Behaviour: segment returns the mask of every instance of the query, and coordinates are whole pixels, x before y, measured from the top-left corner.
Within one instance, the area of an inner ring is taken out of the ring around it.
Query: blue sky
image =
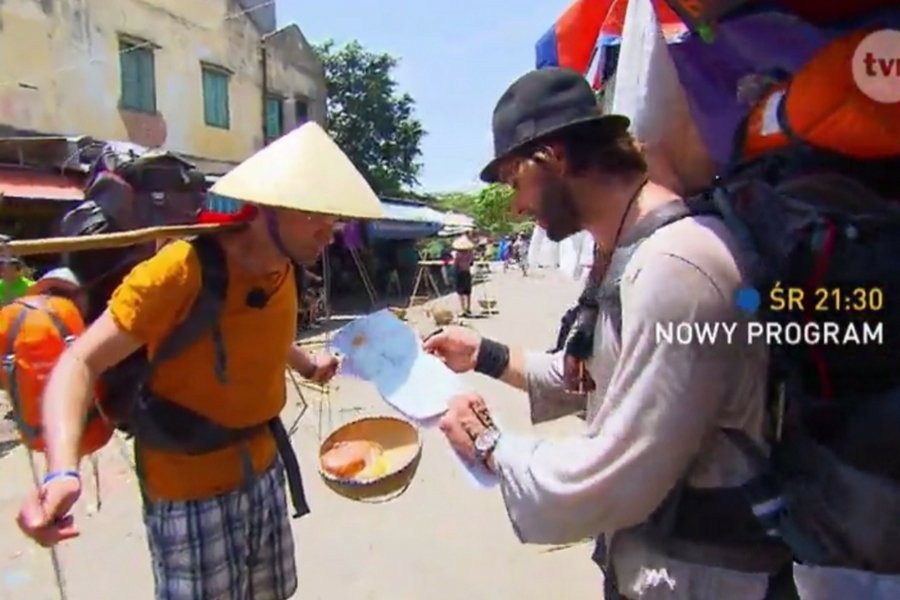
[[[418,116],[428,133],[423,142],[422,190],[434,192],[472,189],[478,186],[477,174],[491,155],[490,118],[496,100],[513,80],[534,66],[534,44],[573,0],[367,0],[277,0],[279,25],[296,22],[310,42],[315,43],[331,38],[340,44],[355,39],[370,50],[387,52],[401,59],[395,75],[401,90],[407,92],[416,100]]]

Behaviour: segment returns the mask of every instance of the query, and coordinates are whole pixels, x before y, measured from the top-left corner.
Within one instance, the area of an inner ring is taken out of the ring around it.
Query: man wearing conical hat
[[[285,366],[291,366],[307,378],[323,384],[334,375],[338,361],[330,355],[310,356],[294,344],[298,303],[292,263],[311,264],[331,238],[336,218],[375,219],[384,217],[380,202],[356,169],[319,126],[308,122],[254,155],[219,180],[210,192],[218,212],[241,225],[202,243],[174,240],[132,271],[113,294],[106,310],[62,357],[48,382],[43,408],[48,473],[39,489],[24,502],[17,521],[24,532],[45,547],[78,535],[70,511],[81,493],[78,446],[94,380],[144,347],[155,367],[130,410],[142,418],[133,430],[138,477],[144,501],[144,514],[157,600],[188,600],[196,598],[279,600],[293,597],[298,586],[285,486],[287,477],[297,517],[307,512],[291,448],[278,417],[285,404]],[[160,348],[186,319],[194,319],[196,302],[209,299],[210,280],[226,284],[219,292],[222,307],[213,329],[178,354],[161,359]],[[184,432],[223,431],[215,444],[207,440],[204,446]],[[220,256],[222,274],[205,271],[212,255]],[[162,431],[177,442],[165,449],[157,443]],[[180,416],[178,424],[155,406]],[[192,430],[187,422],[202,424]]]
[[[472,277],[471,268],[474,261],[474,252],[475,246],[467,232],[454,240],[451,246],[454,271],[455,289],[459,299],[462,316],[471,316]]]

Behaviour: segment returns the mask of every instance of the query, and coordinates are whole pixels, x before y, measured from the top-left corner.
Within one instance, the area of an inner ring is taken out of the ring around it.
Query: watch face
[[[486,453],[492,450],[499,440],[500,432],[494,428],[484,429],[481,434],[479,434],[474,443],[476,451],[480,453]]]

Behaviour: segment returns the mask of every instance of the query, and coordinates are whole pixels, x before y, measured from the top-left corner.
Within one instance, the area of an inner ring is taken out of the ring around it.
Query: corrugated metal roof
[[[81,183],[74,178],[58,173],[20,169],[0,169],[0,194],[13,198],[59,200],[57,201],[81,201],[84,197]]]

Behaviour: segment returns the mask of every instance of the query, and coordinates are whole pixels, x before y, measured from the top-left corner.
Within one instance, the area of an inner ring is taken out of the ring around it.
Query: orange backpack
[[[754,106],[738,139],[737,160],[753,159],[767,152],[784,148],[796,140],[817,149],[860,160],[900,158],[900,103],[881,103],[867,96],[854,81],[853,62],[854,53],[862,40],[873,31],[860,29],[835,39],[824,47],[787,82],[775,85]]]
[[[42,393],[51,372],[62,353],[75,338],[85,331],[84,321],[76,305],[68,298],[45,295],[37,295],[21,298],[0,309],[0,354],[3,358],[3,367],[0,371],[0,380],[10,399],[22,442],[30,449],[43,453],[45,445],[41,429],[41,412]],[[81,444],[81,455],[88,455],[103,447],[110,439],[114,430],[97,409],[93,409],[89,414]]]

